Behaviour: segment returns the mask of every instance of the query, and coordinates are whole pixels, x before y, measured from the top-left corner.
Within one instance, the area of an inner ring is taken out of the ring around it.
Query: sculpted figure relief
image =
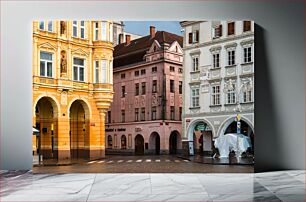
[[[61,54],[61,73],[67,73],[67,63],[65,53],[65,51],[62,51]]]

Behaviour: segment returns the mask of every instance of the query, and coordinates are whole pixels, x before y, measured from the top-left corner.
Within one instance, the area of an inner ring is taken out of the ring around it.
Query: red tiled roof
[[[151,46],[154,40],[158,41],[160,45],[163,45],[164,43],[171,44],[175,41],[179,43],[182,48],[183,44],[183,37],[178,35],[163,31],[157,31],[154,38],[151,38],[150,35],[146,36],[130,41],[130,45],[126,45],[126,43],[118,44],[114,49],[114,68],[130,64],[137,63],[138,63],[144,60],[144,58],[143,58],[147,51]]]

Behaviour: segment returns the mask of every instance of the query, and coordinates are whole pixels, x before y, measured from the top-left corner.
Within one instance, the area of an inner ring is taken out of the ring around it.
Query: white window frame
[[[45,62],[44,63],[45,74],[43,76],[41,73],[41,67],[39,67],[39,74],[42,78],[43,77],[53,78],[53,70],[54,72],[53,68],[54,68],[53,62],[54,58],[53,55],[55,54],[45,51],[40,51],[40,54],[41,56],[41,53],[46,53],[51,55],[51,60],[43,59],[42,60],[40,56],[40,64],[39,62],[40,65],[41,62]],[[51,76],[48,76],[48,69],[47,67],[48,63],[51,63]]]
[[[220,57],[220,52],[213,52],[212,55],[213,64],[212,68],[215,69],[216,68],[220,68],[221,64],[219,63],[221,62]],[[214,56],[218,55],[218,59]],[[218,65],[216,65],[217,63],[218,60]]]
[[[107,41],[107,22],[103,21],[101,23],[101,40],[103,41]]]
[[[236,84],[233,84],[234,88],[232,90],[228,90],[228,92],[226,94],[226,104],[236,104],[237,98],[236,88]]]
[[[43,21],[39,21],[39,29],[41,30],[45,30],[45,22]],[[43,26],[43,28],[41,28],[41,22]]]
[[[95,78],[94,76],[95,83],[100,83],[100,74],[99,76],[100,70],[100,61],[99,60],[95,60],[94,63],[95,71],[94,72]]]
[[[191,106],[192,108],[199,107],[200,107],[200,88],[194,88],[196,87],[192,88],[191,89]]]
[[[73,62],[72,77],[73,81],[81,82],[85,82],[86,80],[86,74],[85,69],[86,63],[86,59],[78,57],[73,57],[73,61],[71,62]],[[84,61],[84,65],[82,66],[83,65],[74,64],[74,59],[79,59]],[[84,77],[82,81],[80,78],[80,69],[82,69],[83,67],[83,71]],[[77,79],[74,78],[74,70],[75,66],[77,69]]]
[[[94,39],[95,41],[99,40],[99,22],[94,22]]]
[[[101,83],[106,83],[108,82],[107,77],[108,79],[107,68],[107,61],[106,59],[102,59],[101,62]]]
[[[78,22],[76,21],[71,22],[73,23],[72,26],[72,30],[73,34],[72,32],[73,37],[78,37]],[[76,32],[77,33],[74,32],[75,30]]]
[[[222,104],[220,103],[221,99],[220,86],[221,85],[215,85],[211,86],[211,104],[212,106],[216,106]],[[218,88],[218,92],[217,90]]]
[[[243,63],[249,63],[253,62],[252,51],[253,53],[252,46],[250,45],[246,46],[244,46],[243,49],[243,58],[242,56],[243,60]],[[248,57],[244,57],[250,52],[250,57],[246,56]],[[247,60],[250,59],[249,61]]]
[[[198,32],[200,36],[200,31],[198,30],[194,30],[196,31],[192,31],[192,43],[196,43],[200,42],[196,40],[197,36],[197,32]]]
[[[227,64],[228,66],[232,66],[236,64],[236,50],[234,49],[228,49],[227,52]],[[233,57],[232,55],[233,53]]]
[[[49,32],[53,32],[53,21],[48,21],[47,24],[47,31]],[[51,26],[51,31],[49,28],[50,24]]]
[[[85,20],[84,22],[83,20],[79,22],[80,24],[80,38],[85,39],[86,38],[85,27]],[[83,30],[83,35],[84,35],[82,38],[82,32]],[[82,25],[82,21],[84,24]]]
[[[196,72],[199,71],[199,56],[193,56],[192,59],[192,72]]]
[[[113,60],[110,60],[109,63],[109,83],[112,84],[113,84]]]
[[[248,90],[242,93],[242,103],[248,103],[253,102],[253,91],[252,90]]]
[[[109,41],[112,42],[113,42],[113,24],[111,23],[109,23]]]

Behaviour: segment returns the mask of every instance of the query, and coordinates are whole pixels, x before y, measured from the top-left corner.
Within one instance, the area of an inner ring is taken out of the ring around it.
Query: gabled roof
[[[118,44],[114,49],[114,68],[127,65],[129,64],[138,63],[144,61],[144,56],[151,46],[155,39],[156,40],[157,40],[160,45],[162,46],[166,43],[170,45],[175,41],[179,43],[182,48],[183,44],[183,37],[178,35],[163,31],[158,31],[155,33],[155,37],[151,38],[151,36],[149,35],[130,41],[130,44],[126,45],[126,43]]]

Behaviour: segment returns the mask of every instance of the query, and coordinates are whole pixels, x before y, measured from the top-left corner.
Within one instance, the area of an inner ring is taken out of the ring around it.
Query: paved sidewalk
[[[34,174],[30,172],[14,171],[16,172],[2,172],[1,177],[1,185],[0,196],[2,202],[11,201],[38,201],[42,202],[47,201],[59,201],[63,202],[74,201],[147,201],[239,201],[270,201],[279,202],[284,201],[301,202],[305,202],[305,171],[284,171],[253,174],[230,174],[226,173],[222,174],[150,174],[146,173],[138,174],[40,174]]]

